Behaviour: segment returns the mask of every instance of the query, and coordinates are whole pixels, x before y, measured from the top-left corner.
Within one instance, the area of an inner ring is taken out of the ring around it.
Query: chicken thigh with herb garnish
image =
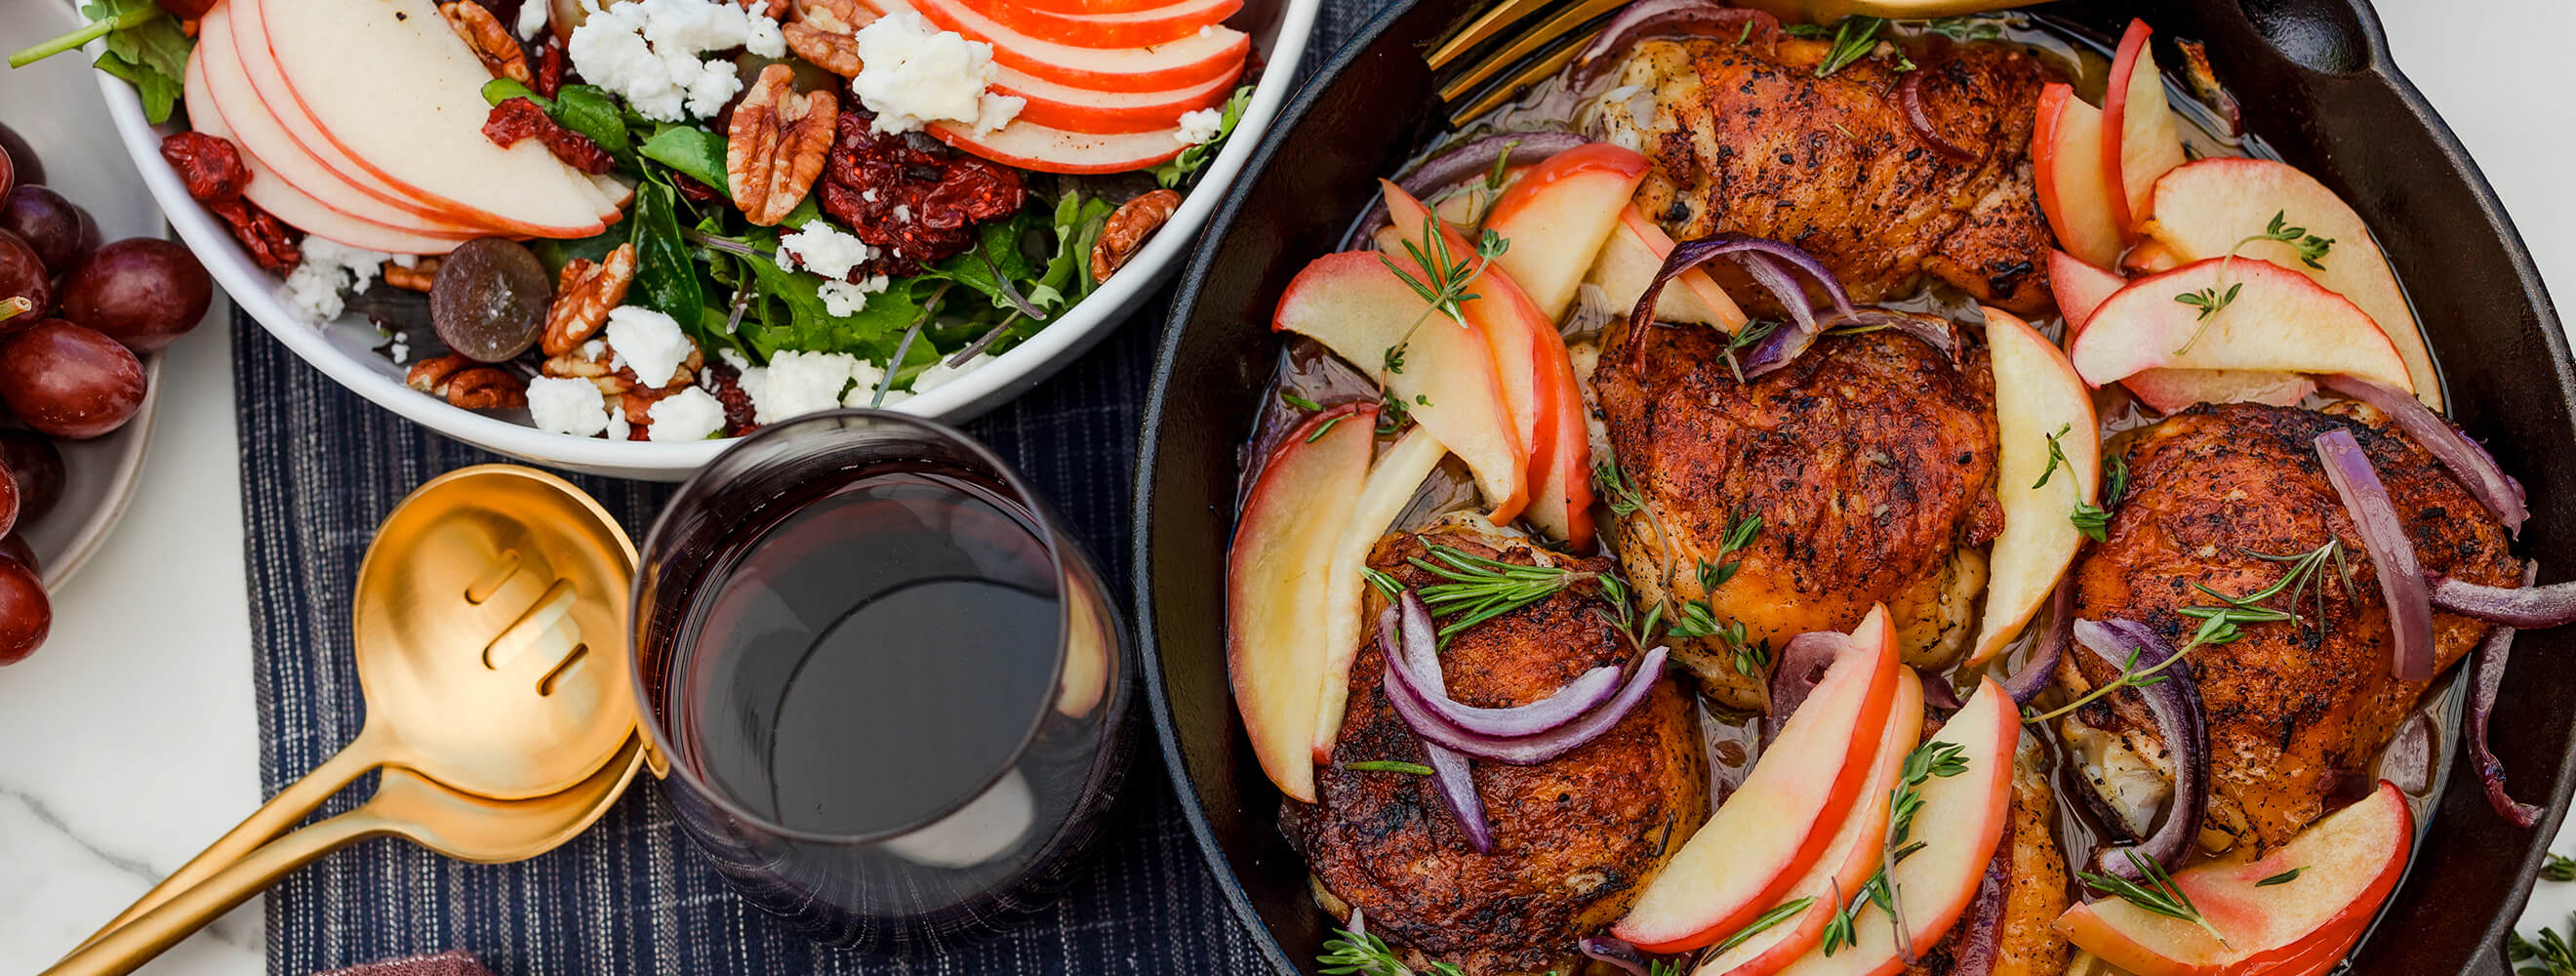
[[[1823,260],[1860,304],[1901,297],[1927,272],[1983,302],[2026,314],[2049,308],[2045,265],[2052,237],[2038,204],[2030,155],[2037,99],[2049,75],[2035,59],[2018,49],[1991,43],[1947,45],[1916,62],[1892,47],[1834,66],[1835,43],[1748,32],[1741,43],[1726,38],[1648,39],[1634,45],[1613,87],[1589,109],[1587,132],[1646,154],[1655,164],[1637,195],[1637,205],[1679,240],[1728,230],[1792,243]],[[1734,268],[1711,267],[1731,294],[1752,300],[1751,311],[1768,315],[1770,300]],[[1930,139],[1908,122],[1909,101],[1938,139]]]
[[[1887,605],[1907,664],[1944,664],[1963,649],[1986,573],[1981,546],[2002,528],[1993,482],[1998,449],[1991,374],[1980,350],[1956,364],[1922,341],[1895,330],[1823,336],[1809,352],[1777,371],[1745,382],[1731,368],[1725,336],[1707,328],[1657,328],[1641,369],[1629,366],[1625,351],[1602,356],[1593,378],[1616,461],[1617,482],[1603,492],[1622,513],[1611,541],[1644,606],[1666,605],[1675,657],[1695,671],[1708,695],[1731,709],[1761,709],[1769,650],[1810,631],[1849,631],[1877,602]],[[1606,348],[1620,351],[1627,338],[1624,323],[1615,323]]]
[[[2369,407],[2343,401],[2321,411],[2253,404],[2198,405],[2141,434],[2126,452],[2130,480],[2109,521],[2107,541],[2091,548],[2070,571],[2075,617],[2137,620],[2184,648],[2204,624],[2189,611],[2227,606],[2230,597],[2298,615],[2295,621],[2244,623],[2233,642],[2205,641],[2187,652],[2207,715],[2212,789],[2201,843],[2216,850],[2242,844],[2265,850],[2290,838],[2333,805],[2338,788],[2356,784],[2429,685],[2392,677],[2390,624],[2369,557],[2312,444],[2316,436],[2338,426],[2352,431],[2383,481],[2425,569],[2482,585],[2513,586],[2520,575],[2499,522],[2426,452]],[[2059,728],[2119,829],[2142,835],[2170,790],[2172,760],[2135,693],[2119,693],[2085,705],[2060,720]],[[2434,614],[2435,669],[2445,669],[2483,639],[2488,625],[2464,617]],[[2069,654],[2058,677],[2076,693],[2116,679],[2118,670],[2090,654]]]
[[[1679,684],[1666,679],[1603,736],[1550,761],[1527,767],[1473,760],[1472,777],[1492,828],[1492,851],[1474,852],[1428,776],[1352,764],[1426,761],[1420,737],[1394,713],[1381,686],[1383,656],[1372,640],[1351,668],[1349,710],[1331,765],[1316,769],[1318,805],[1288,804],[1287,833],[1307,858],[1318,900],[1340,917],[1361,908],[1369,931],[1405,949],[1418,969],[1426,959],[1454,963],[1468,976],[1545,972],[1575,956],[1576,943],[1617,920],[1707,813],[1708,774],[1693,703]],[[1591,667],[1635,661],[1641,651],[1617,625],[1594,583],[1586,580],[1454,634],[1440,654],[1449,693],[1467,706],[1510,707],[1545,698]],[[1543,553],[1516,537],[1456,525],[1388,536],[1372,556],[1370,565],[1417,589],[1443,580],[1409,562],[1443,545],[1473,556],[1605,574],[1608,562]],[[1370,620],[1386,602],[1372,591]]]

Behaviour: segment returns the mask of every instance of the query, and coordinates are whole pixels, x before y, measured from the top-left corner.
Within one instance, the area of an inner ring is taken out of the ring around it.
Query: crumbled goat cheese
[[[877,250],[856,237],[819,220],[807,223],[802,229],[782,236],[774,255],[775,262],[783,270],[793,271],[799,267],[828,279],[845,279],[850,271],[878,256]]]
[[[979,353],[958,366],[952,367],[944,359],[926,369],[912,380],[912,391],[916,394],[926,394],[951,382],[993,360],[993,356],[988,353]]]
[[[694,346],[672,318],[658,311],[632,306],[621,306],[610,310],[605,331],[606,339],[626,368],[633,369],[640,384],[649,387],[661,387],[669,383]]]
[[[724,425],[724,411],[721,402],[702,388],[689,386],[652,404],[646,411],[651,422],[647,437],[654,441],[679,441],[702,440],[721,431]]]
[[[607,410],[607,423],[604,434],[604,438],[615,441],[625,441],[631,439],[632,426],[625,416],[622,407],[612,407]]]
[[[988,132],[1008,124],[1026,104],[1022,97],[990,94],[987,90],[996,74],[990,43],[970,41],[956,32],[940,31],[918,12],[897,9],[859,29],[855,36],[863,69],[850,82],[853,95],[877,116],[871,128],[878,133],[918,131],[931,121],[949,120],[970,123],[980,132]]]
[[[281,297],[302,312],[314,324],[325,324],[339,317],[346,308],[342,296],[365,290],[376,278],[383,264],[395,257],[388,254],[349,247],[318,237],[308,236],[301,245],[301,261],[287,276],[281,289]]]
[[[1175,138],[1184,145],[1200,145],[1216,139],[1222,133],[1222,113],[1216,108],[1205,108],[1184,113],[1179,116]]]
[[[758,389],[753,390],[746,370],[746,390],[752,393],[755,407],[755,421],[764,424],[777,423],[798,415],[829,409],[841,403],[843,393],[852,381],[861,362],[849,354],[782,351],[772,357],[758,384]]]
[[[829,277],[821,283],[818,289],[818,297],[823,301],[827,314],[837,317],[855,316],[866,308],[869,295],[885,291],[891,283],[886,275],[874,275],[855,283]]]
[[[584,358],[595,362],[600,360],[607,349],[606,340],[594,338],[583,343],[579,350]]]
[[[884,381],[885,371],[874,362],[861,361],[854,373],[855,382],[844,398],[842,406],[854,408],[890,407],[899,402],[909,398],[911,394],[903,390],[889,389],[881,403],[877,398],[877,389]]]
[[[526,0],[521,5],[517,19],[516,28],[519,37],[534,42],[538,39],[539,33],[547,28],[550,18],[551,3],[546,0]]]
[[[582,437],[600,434],[609,427],[610,413],[598,388],[588,379],[537,376],[529,380],[527,394],[531,416],[536,426],[554,432]]]
[[[742,87],[733,62],[726,58],[702,59],[701,55],[740,47],[765,57],[784,57],[784,39],[775,21],[749,12],[730,0],[626,0],[601,9],[597,0],[583,0],[588,19],[573,31],[566,49],[582,78],[622,96],[641,116],[660,121],[682,121],[686,116],[711,117],[719,112]]]
[[[410,349],[406,341],[398,335],[389,345],[388,354],[391,362],[396,365],[408,365],[410,357]]]
[[[898,221],[909,222],[912,218],[911,210],[907,204],[897,204],[894,210],[895,217]]]

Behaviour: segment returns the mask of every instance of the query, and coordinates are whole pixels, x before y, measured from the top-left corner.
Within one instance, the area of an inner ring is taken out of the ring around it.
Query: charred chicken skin
[[[1717,627],[1741,622],[1745,646],[1777,648],[1801,632],[1850,630],[1876,602],[1888,606],[1907,664],[1935,667],[1956,656],[1974,625],[1973,611],[1986,577],[1982,546],[2002,528],[1993,482],[1998,450],[1991,373],[1980,351],[1955,364],[1929,345],[1893,330],[1821,338],[1812,350],[1775,372],[1741,383],[1723,355],[1723,337],[1708,329],[1655,327],[1640,368],[1621,351],[1604,356],[1593,377],[1614,456],[1644,509],[1619,520],[1613,543],[1643,605],[1705,603]],[[1722,635],[1673,641],[1673,654],[1696,673],[1709,696],[1732,709],[1764,707],[1764,670]],[[1747,545],[1726,552],[1726,542],[1754,517],[1761,521]],[[1626,331],[1615,327],[1609,348],[1621,350]]]
[[[1926,272],[1987,303],[2028,315],[2050,307],[2045,258],[2053,240],[2037,201],[2030,152],[2037,100],[2049,73],[2028,54],[1999,44],[1957,44],[1903,72],[1894,57],[1866,56],[1820,78],[1815,75],[1833,45],[1823,40],[1767,39],[1756,31],[1740,44],[1730,39],[1648,40],[1636,44],[1621,68],[1619,83],[1593,105],[1590,125],[1600,137],[1646,154],[1654,164],[1635,202],[1678,240],[1730,231],[1789,242],[1820,258],[1861,304],[1905,296]],[[1765,295],[1736,269],[1712,267],[1723,285],[1758,314],[1771,314]],[[1939,139],[1928,139],[1908,122],[1909,102]]]
[[[2244,625],[2240,641],[2196,647],[2189,658],[2207,714],[2212,778],[2202,845],[2216,849],[2242,845],[2261,851],[2286,841],[2330,808],[2340,787],[2356,785],[2428,686],[2392,677],[2390,621],[2368,555],[2311,442],[2336,426],[2351,430],[2381,477],[2425,569],[2483,585],[2514,586],[2520,576],[2501,525],[2428,454],[2367,406],[2341,402],[2323,411],[2249,404],[2201,405],[2173,417],[2139,436],[2126,452],[2131,478],[2102,543],[2080,558],[2070,575],[2077,618],[2138,620],[2182,647],[2201,623],[2178,611],[2221,602],[2197,587],[2235,596],[2256,593],[2284,578],[2284,555],[2308,553],[2338,541],[2349,587],[2328,560],[2298,607],[2299,621]],[[2173,761],[2134,692],[2119,692],[2082,707],[2059,725],[2120,827],[2136,833],[2163,801]],[[2487,624],[2437,611],[2433,626],[2437,668],[2448,668],[2486,635]],[[2078,690],[2114,679],[2118,670],[2090,654],[2069,654],[2058,679]],[[2268,605],[2291,610],[2286,594]]]
[[[1693,705],[1686,690],[1668,679],[1603,736],[1549,762],[1525,767],[1476,760],[1471,772],[1494,836],[1490,853],[1474,853],[1428,777],[1400,772],[1349,770],[1347,764],[1369,761],[1425,762],[1421,740],[1392,710],[1380,685],[1384,658],[1373,642],[1363,648],[1351,672],[1349,711],[1330,766],[1317,769],[1318,805],[1288,811],[1288,833],[1307,858],[1320,901],[1339,917],[1362,908],[1368,929],[1424,960],[1449,961],[1469,976],[1547,972],[1574,956],[1577,942],[1616,921],[1706,815],[1708,776]],[[1472,707],[1511,707],[1546,697],[1591,667],[1634,661],[1640,651],[1607,617],[1608,605],[1586,584],[1456,633],[1441,653],[1448,691]],[[1541,554],[1516,539],[1460,527],[1389,535],[1370,561],[1411,587],[1440,581],[1408,563],[1436,543],[1515,563],[1568,557]],[[1611,566],[1597,560],[1571,560],[1575,568],[1606,572]],[[1370,620],[1385,602],[1371,593]]]

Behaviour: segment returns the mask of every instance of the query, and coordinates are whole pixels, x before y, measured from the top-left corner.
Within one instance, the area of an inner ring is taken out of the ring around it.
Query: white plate
[[[68,54],[20,69],[0,69],[0,118],[32,146],[46,169],[47,185],[89,211],[99,225],[103,241],[165,234],[164,219],[106,116],[86,58]],[[143,357],[149,391],[136,417],[116,432],[88,441],[59,441],[68,478],[62,501],[41,519],[23,522],[17,529],[35,550],[47,588],[57,588],[85,563],[115,525],[134,489],[157,406],[162,357],[158,353]],[[51,7],[50,15],[0,17],[0,50],[13,51],[79,27],[84,21],[67,8]]]
[[[654,443],[571,437],[455,407],[404,386],[402,369],[371,349],[381,342],[374,328],[354,314],[324,329],[305,322],[277,296],[277,280],[254,265],[223,225],[197,206],[157,150],[163,131],[145,123],[138,97],[127,83],[99,72],[95,83],[104,91],[116,130],[179,233],[239,305],[306,362],[380,406],[464,442],[536,463],[591,473],[677,481],[709,460],[731,442]],[[1025,392],[1077,357],[1122,322],[1171,274],[1293,88],[1320,0],[1280,0],[1246,6],[1276,9],[1275,22],[1250,27],[1266,68],[1237,130],[1251,137],[1229,140],[1172,218],[1118,274],[1083,302],[1006,354],[929,393],[895,404],[895,410],[953,421],[968,419]]]

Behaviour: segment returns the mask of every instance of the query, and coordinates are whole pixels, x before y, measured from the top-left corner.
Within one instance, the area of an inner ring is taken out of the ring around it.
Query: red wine
[[[686,689],[681,759],[751,813],[794,831],[843,838],[890,836],[939,821],[995,787],[1036,732],[1054,696],[1062,618],[1056,566],[1033,520],[991,485],[960,470],[912,466],[881,468],[770,509],[784,514],[743,528],[706,565],[680,633],[676,689]]]

